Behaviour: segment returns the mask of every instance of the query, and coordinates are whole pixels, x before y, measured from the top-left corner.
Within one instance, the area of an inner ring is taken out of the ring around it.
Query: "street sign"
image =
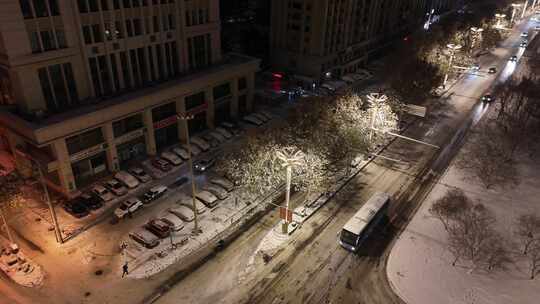
[[[292,217],[293,213],[291,209],[287,209],[286,207],[280,207],[280,218],[285,220],[290,223],[291,221],[292,223]]]
[[[406,104],[405,106],[404,104],[404,111],[412,115],[418,116],[421,117],[425,117],[427,109],[424,107],[410,104]]]

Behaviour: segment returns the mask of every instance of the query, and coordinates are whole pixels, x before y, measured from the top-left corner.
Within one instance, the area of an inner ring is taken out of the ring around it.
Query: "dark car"
[[[158,246],[160,242],[158,237],[157,237],[152,233],[145,229],[139,228],[138,229],[129,234],[131,238],[148,249],[154,248],[154,247]]]
[[[189,179],[187,177],[183,176],[179,177],[172,183],[173,188],[174,187],[179,187],[186,183]]]
[[[482,97],[482,101],[488,103],[492,102],[493,100],[493,96],[490,94],[486,94]]]
[[[152,161],[152,165],[162,171],[166,172],[171,170],[172,169],[171,164],[163,159],[159,158],[157,158]]]
[[[146,192],[143,197],[143,202],[147,204],[159,198],[164,195],[164,193],[169,189],[165,186],[159,185],[154,187],[153,187]]]
[[[160,238],[164,238],[169,237],[170,233],[171,233],[171,229],[170,225],[166,222],[160,219],[153,219],[148,222],[144,227],[149,231]]]
[[[497,71],[498,70],[494,67],[490,67],[488,71],[489,74],[495,74]]]
[[[243,131],[239,124],[232,122],[224,122],[220,125],[235,135],[240,135]]]
[[[86,193],[84,193],[77,198],[76,199],[86,206],[88,209],[92,210],[96,210],[102,207],[103,206],[103,202],[101,199],[94,195]]]
[[[213,158],[207,158],[197,161],[194,165],[194,169],[198,172],[204,172],[214,165],[215,161]]]
[[[70,201],[66,202],[62,205],[65,211],[77,218],[81,218],[87,216],[89,213],[88,207],[78,199],[77,199]]]

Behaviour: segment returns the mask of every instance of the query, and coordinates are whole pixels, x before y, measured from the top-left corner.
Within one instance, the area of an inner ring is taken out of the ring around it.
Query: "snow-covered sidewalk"
[[[388,259],[387,274],[394,291],[408,304],[500,304],[528,304],[539,303],[540,293],[540,281],[530,280],[528,263],[517,253],[508,269],[488,272],[480,268],[472,271],[469,266],[458,263],[455,267],[451,265],[453,258],[447,247],[447,234],[440,222],[429,214],[429,209],[433,202],[445,194],[448,189],[456,187],[464,191],[469,198],[484,205],[493,212],[497,220],[496,227],[507,240],[513,240],[513,224],[518,216],[525,213],[540,214],[540,205],[537,200],[540,195],[540,163],[524,157],[520,163],[519,170],[522,180],[518,186],[512,188],[487,190],[477,183],[465,178],[464,172],[452,166],[440,180],[396,242]],[[518,250],[517,245],[509,248]]]

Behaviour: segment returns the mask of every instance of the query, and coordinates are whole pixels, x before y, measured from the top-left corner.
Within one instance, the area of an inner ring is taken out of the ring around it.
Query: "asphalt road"
[[[297,231],[289,243],[265,266],[262,262],[247,268],[247,262],[263,237],[278,220],[275,214],[270,214],[250,229],[221,253],[171,289],[156,303],[267,303],[271,304],[288,303],[403,303],[392,292],[386,279],[385,262],[394,240],[405,227],[409,219],[458,151],[467,130],[479,120],[488,106],[478,102],[479,98],[490,89],[495,81],[506,81],[516,67],[506,59],[512,55],[521,53],[516,47],[521,39],[518,35],[532,24],[522,23],[497,50],[481,58],[481,70],[478,75],[468,74],[455,84],[446,95],[434,103],[429,115],[407,130],[406,135],[438,145],[442,149],[434,149],[397,138],[381,155],[402,160],[397,164],[380,158],[373,161],[344,187],[340,193]],[[337,236],[343,225],[375,191],[385,191],[394,195],[388,222],[380,227],[364,245],[358,254],[353,254],[341,248],[337,242]],[[496,66],[500,72],[495,76],[485,73],[490,66]]]

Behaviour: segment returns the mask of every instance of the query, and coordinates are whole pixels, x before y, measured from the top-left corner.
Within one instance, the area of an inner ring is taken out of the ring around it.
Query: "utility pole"
[[[10,240],[10,245],[15,244],[11,232],[7,223],[7,221],[5,217],[3,208],[4,207],[0,206],[0,215],[2,219],[6,232],[8,236],[9,242]]]
[[[282,166],[286,168],[286,199],[285,197],[286,204],[286,208],[285,213],[284,220],[282,224],[282,234],[288,234],[288,227],[290,223],[289,219],[290,209],[290,191],[292,175],[292,166],[299,165],[302,160],[304,155],[301,151],[297,150],[296,152],[288,151],[277,151],[276,154],[278,158],[282,161]]]

